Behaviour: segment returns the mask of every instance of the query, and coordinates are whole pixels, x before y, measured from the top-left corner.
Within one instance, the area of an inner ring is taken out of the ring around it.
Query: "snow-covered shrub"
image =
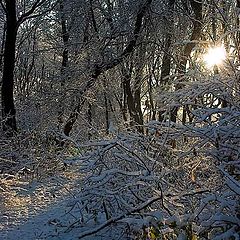
[[[80,159],[81,170],[85,175],[81,191],[77,198],[78,203],[74,202],[74,206],[71,212],[73,214],[79,214],[80,221],[85,230],[80,237],[96,233],[102,229],[114,226],[115,230],[113,234],[121,233],[132,237],[142,229],[149,227],[153,222],[157,222],[163,219],[164,215],[169,215],[169,211],[165,204],[164,193],[169,187],[167,182],[164,182],[164,176],[171,171],[164,167],[165,163],[173,161],[174,157],[167,148],[163,146],[153,138],[138,134],[129,134],[125,135],[120,135],[111,140],[94,143],[86,146],[92,150]]]
[[[178,152],[173,152],[167,144],[165,134],[158,136],[146,136],[139,134],[130,134],[120,135],[113,139],[89,144],[84,147],[89,149],[88,153],[81,157],[76,158],[84,178],[81,184],[81,190],[70,205],[70,212],[74,219],[67,230],[77,226],[82,228],[80,238],[90,235],[102,234],[112,239],[118,235],[124,239],[128,237],[132,239],[162,237],[167,236],[173,239],[185,235],[191,237],[195,235],[192,229],[195,206],[199,203],[202,194],[206,194],[209,190],[193,183],[190,176],[188,166],[184,167],[179,162]],[[159,131],[161,127],[163,132],[168,130],[164,127],[159,126]]]
[[[40,179],[54,174],[57,172],[62,171],[63,167],[63,153],[65,149],[58,151],[56,150],[57,148],[52,141],[48,141],[46,137],[42,132],[38,133],[34,131],[25,132],[17,133],[11,137],[5,137],[4,134],[0,135],[0,178],[23,178],[27,180]]]
[[[239,91],[235,80],[230,78],[222,79],[218,75],[197,81],[184,83],[184,87],[172,95],[172,103],[165,109],[171,109],[171,106],[177,105],[182,112],[186,111],[186,118],[184,123],[178,120],[175,124],[166,119],[162,122],[154,121],[146,125],[149,135],[128,133],[119,135],[110,140],[89,143],[84,148],[84,156],[77,157],[83,176],[80,192],[70,206],[71,208],[69,212],[75,219],[68,227],[68,232],[73,227],[78,226],[81,230],[79,234],[80,238],[91,235],[102,234],[109,239],[121,238],[141,239],[239,239],[240,224],[240,189],[239,178],[240,116]]]
[[[199,81],[196,80],[182,83],[182,88],[172,94],[171,99],[172,99],[171,106],[178,106],[180,112],[178,121],[175,125],[175,139],[178,139],[176,148],[183,151],[181,159],[184,161],[194,156],[193,179],[196,184],[203,186],[208,189],[210,193],[202,195],[190,220],[195,225],[197,235],[203,239],[239,239],[240,225],[240,184],[239,180],[240,172],[240,162],[239,158],[240,152],[240,102],[239,81],[237,76],[235,79],[223,74],[219,75],[199,77]],[[181,117],[185,113],[187,117],[183,123]],[[185,142],[185,150],[181,143]],[[236,77],[236,74],[231,75]]]
[[[239,194],[238,183],[215,158],[216,150],[214,146],[202,136],[196,135],[192,128],[191,132],[187,126],[175,126],[176,138],[182,138],[179,133],[188,137],[188,143],[181,148],[184,150],[171,149],[167,143],[165,134],[156,137],[137,134],[120,135],[113,139],[99,142],[92,142],[84,147],[90,151],[77,159],[84,177],[81,183],[81,190],[70,205],[70,211],[75,220],[69,225],[68,230],[76,226],[81,227],[79,237],[102,234],[110,239],[117,236],[124,239],[128,237],[132,239],[163,239],[167,237],[171,239],[193,239],[198,237],[202,239],[221,239],[220,236],[236,236],[239,229],[238,216]],[[158,125],[158,130],[167,133],[166,125]],[[203,125],[199,124],[197,133],[201,130]],[[194,143],[194,147],[188,148]]]

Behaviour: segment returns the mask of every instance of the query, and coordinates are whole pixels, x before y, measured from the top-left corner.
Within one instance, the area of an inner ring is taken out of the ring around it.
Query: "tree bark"
[[[240,63],[240,52],[239,48],[240,42],[240,35],[239,31],[237,31],[236,36],[236,45],[237,45],[236,47],[238,55],[238,60]],[[240,26],[240,19],[239,14],[237,14],[236,19],[236,28],[237,30]],[[240,8],[240,0],[236,0],[236,6],[238,12]]]
[[[104,96],[105,108],[105,114],[106,128],[106,134],[109,134],[109,114],[108,99],[106,93],[107,92],[104,92]]]
[[[171,55],[170,50],[172,43],[173,27],[174,23],[173,14],[175,2],[175,0],[169,0],[168,5],[168,9],[170,13],[169,20],[168,18],[169,29],[166,35],[164,50],[164,53],[162,61],[161,71],[160,84],[164,86],[167,82],[168,81],[171,69]],[[159,121],[163,121],[163,117],[164,111],[159,111]]]
[[[190,3],[195,16],[193,20],[193,30],[190,38],[190,42],[186,44],[186,45],[183,51],[183,55],[180,62],[179,66],[178,73],[181,78],[186,72],[186,68],[187,62],[190,56],[193,49],[196,45],[196,41],[200,39],[201,35],[202,23],[202,1],[190,0]],[[178,107],[174,107],[171,111],[170,121],[171,119],[171,121],[176,123],[178,110]],[[175,87],[176,91],[182,88],[182,84],[179,82]]]
[[[3,57],[5,42],[6,28],[6,24],[4,24],[3,34],[2,39],[1,45],[0,56],[0,72],[4,71],[3,70]]]
[[[15,58],[16,46],[17,32],[20,25],[25,21],[30,18],[34,11],[46,2],[46,0],[37,0],[33,3],[31,8],[26,12],[24,12],[17,20],[16,4],[16,0],[5,0],[5,6],[1,1],[3,8],[6,15],[6,36],[4,52],[3,69],[2,83],[1,90],[2,113],[3,123],[3,130],[11,135],[17,130],[16,121],[16,112],[14,104],[14,76]]]
[[[64,109],[65,91],[65,83],[67,78],[68,80],[69,74],[68,72],[69,58],[68,46],[69,42],[69,34],[67,26],[67,23],[65,15],[66,15],[64,7],[64,3],[65,4],[63,0],[61,0],[59,4],[60,4],[60,8],[61,22],[62,38],[63,44],[62,61],[61,68],[61,81],[60,86],[61,84],[61,90],[60,88],[61,94],[59,104],[58,119],[59,129],[63,121]]]
[[[14,73],[15,57],[15,53],[17,33],[16,5],[16,0],[5,0],[6,6],[6,19],[7,17],[6,26],[6,37],[4,53],[3,67],[2,86],[1,90],[2,104],[2,108],[3,126],[3,130],[6,131],[12,132],[17,130],[16,121],[16,112],[14,104],[14,98],[13,94],[14,90]]]

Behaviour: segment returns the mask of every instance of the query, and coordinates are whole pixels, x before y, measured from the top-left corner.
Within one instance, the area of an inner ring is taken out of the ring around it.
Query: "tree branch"
[[[110,225],[117,222],[125,217],[137,212],[138,212],[144,209],[152,204],[157,201],[161,199],[161,197],[153,197],[139,206],[126,213],[124,213],[116,217],[113,217],[108,220],[104,223],[97,227],[93,229],[88,230],[82,233],[78,238],[79,239],[83,238],[84,237],[92,235],[96,233]]]
[[[136,21],[135,23],[133,35],[133,39],[129,41],[128,45],[126,47],[120,55],[116,58],[111,61],[111,62],[100,65],[96,65],[94,71],[92,75],[92,78],[96,79],[100,74],[108,70],[113,68],[122,62],[124,58],[128,56],[129,54],[133,52],[133,51],[136,46],[137,41],[139,37],[140,31],[142,27],[142,25],[143,19],[147,10],[151,4],[152,2],[152,0],[147,0],[143,6],[142,6],[137,15]]]
[[[17,26],[20,26],[20,24],[27,20],[27,19],[42,15],[43,14],[35,14],[34,16],[30,16],[35,12],[35,10],[44,4],[47,0],[36,0],[36,2],[32,5],[31,9],[24,13],[20,16],[17,22]],[[45,13],[50,11],[55,7],[58,2],[57,0],[56,2],[49,10],[44,12]]]
[[[6,7],[4,5],[2,1],[3,0],[0,0],[0,4],[3,9],[6,14],[7,12]]]
[[[128,45],[126,47],[123,51],[118,57],[107,63],[100,64],[96,64],[93,69],[91,77],[86,84],[84,88],[81,92],[81,96],[83,96],[95,83],[98,77],[104,72],[115,67],[121,63],[124,59],[126,57],[133,52],[133,51],[136,46],[136,45],[142,26],[143,19],[147,10],[151,4],[153,0],[146,0],[145,4],[139,9],[134,27],[133,35],[133,39],[129,41]],[[71,130],[77,118],[78,114],[76,116],[76,112],[73,113],[72,112],[65,126],[64,129],[65,134],[69,135],[69,133]],[[78,110],[80,108],[81,102],[85,102],[80,100],[77,106]]]

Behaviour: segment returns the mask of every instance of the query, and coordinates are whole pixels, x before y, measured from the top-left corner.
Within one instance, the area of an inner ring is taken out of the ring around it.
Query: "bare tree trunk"
[[[34,11],[46,2],[46,0],[36,0],[28,11],[21,14],[21,15],[17,20],[16,4],[16,0],[5,0],[5,6],[2,2],[3,9],[6,15],[6,36],[4,52],[3,69],[2,83],[1,94],[2,100],[1,98],[2,106],[2,116],[4,120],[3,126],[3,130],[11,135],[17,130],[16,121],[16,112],[14,104],[14,76],[15,58],[16,46],[17,32],[20,25],[30,18]]]
[[[124,74],[124,78],[123,83],[124,91],[126,94],[126,100],[129,113],[131,120],[131,124],[134,119],[135,119],[134,114],[135,116],[135,112],[134,99],[131,87],[131,74],[130,73]]]
[[[134,87],[133,89],[134,93],[134,97],[135,113],[135,121],[138,125],[137,128],[139,132],[144,133],[143,124],[144,123],[142,110],[141,106],[142,106],[141,100],[142,100],[141,96],[142,88],[142,82],[144,66],[146,50],[146,48],[145,44],[141,44],[141,45],[137,52],[136,59],[136,75]]]
[[[90,129],[88,131],[88,139],[90,140],[92,136],[92,131],[91,133],[92,129],[92,104],[90,103],[88,103],[87,118]]]
[[[168,5],[168,10],[170,13],[168,21],[169,28],[167,33],[166,36],[165,42],[164,53],[162,61],[161,72],[160,83],[161,85],[165,85],[167,82],[170,75],[171,65],[171,54],[170,50],[172,42],[173,28],[174,21],[173,16],[175,1],[176,0],[169,0]],[[159,112],[159,120],[162,121],[163,119],[162,114],[165,112],[163,111],[164,112]]]
[[[143,133],[144,129],[143,131],[143,115],[141,107],[141,87],[139,86],[137,90],[136,90],[134,95],[135,111],[135,121],[138,125],[137,128],[139,132]]]
[[[168,76],[169,78],[171,67],[171,56],[170,49],[172,41],[173,29],[173,14],[175,2],[175,0],[169,0],[168,6],[168,10],[170,14],[169,16],[168,23],[169,27],[168,31],[166,35],[164,51],[163,59],[162,60],[161,75],[160,79],[162,84],[166,83],[167,79]]]
[[[104,93],[104,97],[105,107],[105,114],[106,128],[106,134],[109,134],[109,109],[107,96],[105,91]]]
[[[152,77],[150,74],[148,85],[149,91],[148,89],[149,95],[149,100],[150,108],[151,110],[150,115],[148,120],[150,121],[151,120],[156,120],[156,109],[153,98],[153,84]]]
[[[196,44],[196,41],[200,39],[201,35],[202,23],[202,1],[190,0],[190,3],[195,16],[193,20],[193,30],[190,38],[190,42],[186,44],[185,49],[184,47],[182,58],[179,65],[178,73],[181,78],[184,73],[185,75],[187,62],[190,56],[192,51]],[[177,119],[178,107],[174,107],[171,111],[171,113],[170,120],[175,123]],[[182,88],[182,84],[178,83],[175,87],[176,91]]]
[[[74,125],[74,124],[76,121],[77,120],[80,109],[80,108],[82,104],[80,101],[80,99],[77,101],[79,101],[77,105],[72,112],[71,112],[69,117],[64,127],[63,131],[66,136],[69,136],[71,131],[72,131],[72,129]]]
[[[4,71],[3,70],[3,62],[4,50],[5,44],[6,30],[6,24],[4,24],[4,26],[2,40],[0,52],[0,72]]]
[[[226,8],[226,1],[224,0],[222,2],[223,7],[222,5],[223,11],[222,13],[223,17],[222,24],[223,32],[224,36],[226,34],[228,29],[227,28],[227,16],[228,12]],[[224,46],[225,50],[227,53],[228,55],[230,46],[228,39],[228,36],[225,36],[224,39]],[[222,99],[221,107],[225,108],[226,107],[228,106],[228,103],[226,99]]]
[[[69,63],[68,54],[69,54],[68,50],[69,38],[69,33],[67,28],[67,24],[65,15],[66,15],[64,8],[64,0],[61,0],[60,3],[61,24],[62,35],[63,45],[62,59],[61,70],[61,90],[60,88],[61,93],[59,105],[58,118],[58,122],[60,126],[63,122],[64,108],[65,90],[65,86],[66,78],[67,80],[69,75],[68,70],[68,61]]]
[[[16,45],[17,31],[16,6],[16,0],[5,0],[6,4],[6,19],[7,17],[6,26],[6,38],[4,52],[3,68],[2,85],[1,91],[2,103],[2,116],[4,121],[3,126],[3,131],[9,131],[12,135],[13,131],[17,131],[16,120],[16,112],[14,104],[14,98],[13,94],[14,88],[14,76],[15,54]]]
[[[236,0],[237,15],[236,20],[236,27],[234,28],[238,29],[240,26],[240,18],[238,12],[240,8],[240,0]],[[236,45],[237,45],[236,47],[238,55],[238,60],[240,63],[240,52],[239,48],[240,42],[240,32],[238,31],[237,30],[236,37]]]

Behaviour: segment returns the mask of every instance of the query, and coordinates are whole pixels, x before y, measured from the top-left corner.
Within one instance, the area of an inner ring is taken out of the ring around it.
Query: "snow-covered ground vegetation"
[[[0,240],[77,240],[240,240],[240,46],[240,0],[22,0],[0,0],[0,216]]]
[[[77,196],[72,209],[72,213],[78,213],[79,217],[70,227],[78,225],[84,229],[78,237],[90,236],[100,232],[112,233],[115,237],[117,232],[126,238],[130,237],[140,239],[235,239],[239,239],[240,223],[240,189],[239,178],[240,164],[239,160],[240,142],[240,119],[239,92],[236,80],[229,78],[222,79],[217,75],[198,82],[184,83],[184,87],[171,96],[179,98],[178,107],[182,107],[183,111],[188,108],[188,117],[191,121],[177,123],[152,121],[145,126],[150,134],[144,135],[133,133],[119,134],[110,140],[91,143],[84,147],[89,150],[83,156],[78,158],[80,170],[84,175],[81,191]],[[176,101],[171,103],[176,107]]]

